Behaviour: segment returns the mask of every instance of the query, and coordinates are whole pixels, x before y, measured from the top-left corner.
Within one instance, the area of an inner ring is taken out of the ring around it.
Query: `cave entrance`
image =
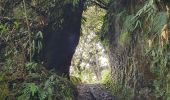
[[[110,70],[108,58],[106,51],[104,48],[103,44],[101,42],[99,37],[99,33],[103,24],[104,17],[106,13],[106,11],[105,10],[95,6],[90,6],[92,7],[88,7],[83,13],[81,29],[82,34],[80,38],[79,44],[73,57],[72,62],[70,69],[70,73],[71,77],[76,77],[80,79],[84,83],[100,83],[106,79],[110,73]]]

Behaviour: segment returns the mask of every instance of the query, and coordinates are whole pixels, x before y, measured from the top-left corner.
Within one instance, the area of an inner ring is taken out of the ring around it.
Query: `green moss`
[[[129,35],[129,33],[128,32],[125,32],[121,33],[121,34],[119,38],[119,41],[118,41],[122,46],[127,42]]]
[[[110,79],[110,71],[108,70],[104,70],[100,73],[102,74],[102,78],[101,82],[104,84],[108,82]]]
[[[166,94],[167,100],[170,100],[170,72],[167,76],[166,85],[167,83],[166,88]]]
[[[4,82],[0,82],[0,100],[5,100],[6,97],[10,95],[10,92],[6,83]]]

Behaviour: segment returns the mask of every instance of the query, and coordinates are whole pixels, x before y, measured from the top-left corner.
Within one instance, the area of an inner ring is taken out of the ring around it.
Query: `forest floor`
[[[77,84],[78,96],[78,100],[116,100],[114,96],[110,93],[100,84],[79,84],[78,86]]]

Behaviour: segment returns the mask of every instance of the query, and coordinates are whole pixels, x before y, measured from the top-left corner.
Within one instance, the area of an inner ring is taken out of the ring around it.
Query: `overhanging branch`
[[[107,10],[108,9],[107,4],[102,3],[104,2],[100,2],[100,0],[95,1],[97,0],[92,0],[92,4],[93,3],[103,9]]]

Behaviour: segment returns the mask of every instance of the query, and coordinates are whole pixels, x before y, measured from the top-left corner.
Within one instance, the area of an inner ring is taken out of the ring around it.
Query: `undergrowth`
[[[40,53],[42,46],[43,33],[41,31],[35,30],[34,31],[28,30],[27,25],[24,20],[24,19],[19,20],[15,19],[5,19],[1,21],[0,22],[0,75],[0,100],[54,100],[75,100],[77,93],[74,85],[66,78],[58,76],[55,72],[46,70],[43,65],[43,62],[38,61],[34,60],[34,56],[37,56],[38,53]]]

